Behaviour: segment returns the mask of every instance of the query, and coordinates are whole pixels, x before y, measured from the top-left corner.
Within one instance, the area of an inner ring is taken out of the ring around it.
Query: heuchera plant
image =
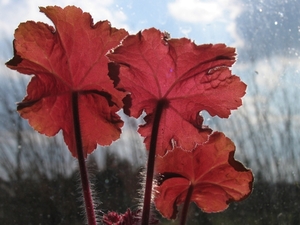
[[[123,29],[111,28],[109,21],[101,21],[94,24],[91,15],[72,5],[64,8],[48,6],[39,10],[52,20],[54,27],[43,23],[30,21],[20,24],[15,32],[14,49],[14,57],[6,63],[8,67],[24,74],[34,75],[28,85],[26,97],[18,104],[17,109],[22,117],[28,120],[30,125],[39,132],[48,136],[56,135],[61,129],[65,141],[72,155],[78,159],[87,219],[89,225],[96,225],[97,221],[85,161],[88,155],[93,152],[97,145],[109,145],[119,138],[123,122],[117,113],[122,108],[127,115],[137,118],[145,111],[145,124],[141,125],[138,131],[144,138],[148,156],[143,204],[142,208],[133,213],[129,208],[123,215],[112,211],[103,216],[101,223],[126,225],[141,224],[159,224],[151,213],[151,203],[167,219],[176,219],[178,206],[183,204],[180,220],[180,224],[185,224],[189,203],[193,202],[205,212],[217,212],[227,209],[229,202],[243,200],[251,193],[253,180],[252,172],[234,159],[235,146],[232,141],[220,132],[214,132],[204,124],[200,111],[205,110],[212,116],[227,118],[232,110],[236,109],[242,104],[241,97],[245,94],[246,86],[237,76],[231,74],[230,68],[235,61],[235,49],[222,44],[197,45],[187,38],[173,39],[166,33],[153,28],[144,30],[134,35],[130,35]]]

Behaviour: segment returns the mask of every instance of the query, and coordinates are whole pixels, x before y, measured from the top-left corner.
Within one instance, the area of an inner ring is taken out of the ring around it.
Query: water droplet
[[[226,66],[219,66],[212,68],[208,70],[207,75],[210,75],[214,73],[214,72],[223,68],[226,68]]]

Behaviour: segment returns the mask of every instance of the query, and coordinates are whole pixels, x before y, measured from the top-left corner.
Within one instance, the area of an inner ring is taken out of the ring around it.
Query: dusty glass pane
[[[237,48],[238,58],[232,69],[248,86],[246,95],[243,99],[243,106],[233,113],[229,119],[212,118],[207,112],[202,112],[206,124],[217,130],[222,131],[235,142],[237,148],[235,157],[252,169],[255,179],[253,192],[248,199],[239,203],[232,203],[226,211],[214,214],[206,214],[192,204],[190,211],[190,219],[188,224],[209,224],[213,225],[228,224],[300,224],[300,187],[299,147],[300,141],[300,110],[299,106],[300,76],[300,3],[296,0],[258,0],[208,1],[204,0],[132,1],[109,0],[101,1],[43,1],[43,6],[57,4],[61,6],[73,4],[92,14],[94,21],[107,19],[118,28],[124,27],[131,33],[135,33],[142,29],[153,27],[169,32],[172,38],[188,37],[198,44],[207,43],[224,43]],[[8,1],[0,1],[1,52],[0,57],[0,101],[0,224],[84,224],[84,217],[77,164],[76,160],[70,155],[60,135],[50,138],[40,135],[29,127],[27,122],[18,116],[15,103],[22,100],[29,77],[18,74],[6,68],[3,64],[12,57],[12,43],[14,30],[20,22],[30,20],[50,22],[37,8],[42,4],[37,1]],[[124,212],[128,208],[137,209],[140,203],[139,198],[142,184],[146,153],[140,136],[136,134],[137,125],[143,121],[124,117],[127,123],[121,139],[109,147],[100,147],[87,159],[94,190],[99,218],[109,210]]]

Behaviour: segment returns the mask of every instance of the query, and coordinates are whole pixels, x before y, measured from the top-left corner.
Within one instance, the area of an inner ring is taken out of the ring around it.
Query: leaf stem
[[[86,214],[88,222],[88,225],[96,225],[96,219],[94,207],[93,202],[90,185],[88,175],[85,159],[82,142],[80,125],[78,101],[78,92],[73,92],[72,95],[72,104],[73,120],[75,137],[76,145],[77,156],[78,160],[81,179],[83,195],[84,198]]]
[[[180,222],[180,225],[185,225],[188,211],[190,203],[190,202],[192,195],[194,187],[192,184],[190,184],[186,197],[182,210]]]
[[[144,199],[142,215],[142,225],[148,225],[149,223],[150,214],[151,206],[152,188],[153,184],[154,168],[155,165],[156,147],[160,121],[163,110],[168,103],[165,99],[162,99],[158,101],[155,112],[153,124],[151,136],[149,153],[148,158],[146,176]]]

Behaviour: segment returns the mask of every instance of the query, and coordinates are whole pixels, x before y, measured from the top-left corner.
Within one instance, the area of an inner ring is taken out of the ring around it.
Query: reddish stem
[[[93,201],[91,191],[88,175],[82,144],[81,132],[80,125],[79,115],[78,100],[78,93],[73,91],[72,96],[72,107],[73,117],[74,129],[76,145],[77,156],[78,160],[81,179],[83,195],[85,204],[85,208],[88,222],[88,225],[96,225],[96,219]]]
[[[180,225],[185,225],[188,211],[192,195],[194,187],[192,184],[190,184],[186,197],[182,210],[180,222]]]
[[[142,225],[148,225],[150,216],[151,205],[152,189],[153,183],[154,167],[155,165],[156,147],[160,121],[163,110],[168,103],[165,99],[162,99],[158,101],[155,112],[153,124],[151,136],[149,153],[148,158],[146,176],[144,199],[142,217]]]

